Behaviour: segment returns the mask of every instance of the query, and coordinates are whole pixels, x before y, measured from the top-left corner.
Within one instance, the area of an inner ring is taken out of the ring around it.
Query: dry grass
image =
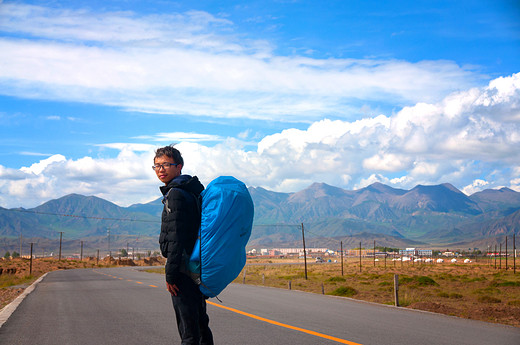
[[[254,259],[249,262],[234,282],[244,283],[244,271],[246,284],[262,285],[280,288],[289,288],[316,293],[332,294],[384,304],[394,305],[394,274],[399,275],[399,306],[424,310],[473,319],[505,324],[520,327],[520,267],[515,275],[512,270],[496,269],[485,262],[464,264],[450,263],[437,264],[413,263],[395,263],[388,261],[385,268],[383,262],[377,262],[375,268],[372,260],[364,261],[360,272],[359,259],[349,259],[344,262],[342,276],[340,263],[332,263],[308,264],[306,280],[304,266],[301,259],[297,262],[285,260],[262,260]]]

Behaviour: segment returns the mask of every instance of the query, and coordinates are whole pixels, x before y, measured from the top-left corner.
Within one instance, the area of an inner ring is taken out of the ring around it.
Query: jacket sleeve
[[[171,284],[175,284],[179,279],[181,273],[183,262],[183,254],[188,251],[187,247],[189,244],[187,238],[190,231],[190,225],[191,221],[193,204],[190,200],[186,198],[186,193],[179,189],[173,188],[168,195],[168,204],[163,213],[161,236],[164,236],[161,246],[162,253],[167,259],[165,267],[165,273],[166,281]]]

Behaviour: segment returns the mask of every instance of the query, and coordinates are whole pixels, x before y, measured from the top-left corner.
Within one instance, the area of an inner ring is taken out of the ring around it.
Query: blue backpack
[[[201,213],[201,225],[199,231],[199,237],[189,260],[188,269],[194,279],[199,285],[200,292],[209,297],[215,297],[230,283],[238,276],[245,265],[246,259],[245,248],[251,234],[254,212],[253,201],[244,183],[231,176],[221,176],[212,181],[201,194],[202,198]]]

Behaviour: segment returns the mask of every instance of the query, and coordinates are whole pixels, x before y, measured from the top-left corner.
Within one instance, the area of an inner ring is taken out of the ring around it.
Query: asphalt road
[[[328,344],[487,344],[520,344],[520,329],[436,314],[355,301],[347,299],[287,290],[232,284],[220,295],[221,303],[214,299],[209,300],[208,313],[216,344],[299,344],[303,345]],[[181,344],[176,329],[173,309],[162,275],[142,272],[134,268],[112,268],[56,271],[48,274],[26,298],[0,329],[0,344],[71,344]]]

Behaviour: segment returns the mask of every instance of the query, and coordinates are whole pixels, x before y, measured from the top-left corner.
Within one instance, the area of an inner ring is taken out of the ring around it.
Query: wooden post
[[[307,268],[306,251],[305,241],[304,232],[304,227],[303,223],[301,223],[302,235],[303,246],[304,254],[304,264],[305,270],[304,275],[305,273],[305,278],[307,281]]]
[[[398,307],[399,307],[399,301],[398,292],[399,288],[398,275],[396,274],[394,274],[394,288],[395,306]]]

